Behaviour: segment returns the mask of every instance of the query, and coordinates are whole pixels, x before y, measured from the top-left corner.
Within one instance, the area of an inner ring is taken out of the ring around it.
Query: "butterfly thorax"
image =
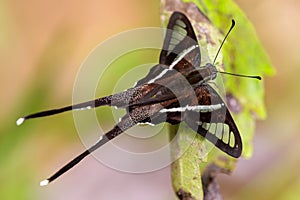
[[[208,63],[204,66],[199,68],[196,68],[187,75],[187,79],[188,79],[190,84],[195,85],[193,84],[200,85],[211,80],[215,79],[217,76],[217,71],[215,66],[210,63]]]

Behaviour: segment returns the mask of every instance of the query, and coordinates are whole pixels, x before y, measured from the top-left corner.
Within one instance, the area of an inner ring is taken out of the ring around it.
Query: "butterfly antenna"
[[[219,48],[215,57],[213,61],[213,66],[216,60],[223,45],[229,34],[234,27],[235,26],[235,22],[233,18],[232,21],[232,23],[230,28],[224,38]]]
[[[234,27],[235,26],[235,22],[233,18],[232,21],[232,23],[230,28],[229,29],[222,42],[219,48],[213,61],[213,66],[219,54],[221,49],[222,49],[222,47],[228,36]],[[220,73],[230,75],[241,77],[250,78],[254,78],[260,80],[261,80],[261,77],[259,76],[253,76],[245,75],[237,74],[226,72],[218,71],[218,73]]]
[[[248,78],[252,78],[260,80],[263,79],[259,76],[255,76],[247,75],[236,74],[227,72],[217,71],[219,73],[230,75],[241,77]]]

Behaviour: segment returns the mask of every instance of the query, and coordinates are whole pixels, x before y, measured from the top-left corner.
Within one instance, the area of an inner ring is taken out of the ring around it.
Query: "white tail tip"
[[[24,122],[25,118],[19,118],[16,122],[17,126],[19,126]]]
[[[40,186],[45,186],[49,184],[49,180],[44,180],[40,182]]]

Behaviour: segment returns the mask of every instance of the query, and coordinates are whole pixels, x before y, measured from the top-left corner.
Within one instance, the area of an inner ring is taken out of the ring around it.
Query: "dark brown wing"
[[[240,134],[236,125],[228,109],[225,104],[221,98],[213,88],[205,84],[206,85],[201,85],[196,88],[195,91],[198,98],[198,104],[203,105],[212,106],[208,108],[201,111],[189,111],[185,113],[184,120],[188,125],[188,126],[211,142],[217,147],[223,151],[231,156],[237,158],[241,156],[242,150],[242,142]]]
[[[194,31],[192,26],[188,18],[182,13],[178,12],[174,12],[170,18],[167,28],[167,31],[162,50],[160,56],[160,64],[168,65],[168,66],[172,64],[180,54],[191,47],[196,46],[196,48],[185,56],[184,57],[185,61],[191,63],[195,67],[200,66],[201,58],[200,50],[198,46],[197,38]],[[177,66],[176,65],[175,70]]]
[[[153,67],[147,75],[146,77],[138,81],[135,86],[139,86],[151,82],[155,82],[157,76],[159,76],[163,71],[171,68],[177,70],[185,76],[192,70],[196,67],[199,67],[201,61],[200,50],[198,44],[197,39],[191,24],[187,17],[182,13],[178,12],[174,12],[170,18],[168,24],[163,46],[160,56],[159,64]],[[165,74],[166,77],[169,74]]]

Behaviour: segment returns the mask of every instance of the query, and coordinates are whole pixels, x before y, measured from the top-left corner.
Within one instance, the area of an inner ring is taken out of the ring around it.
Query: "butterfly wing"
[[[200,66],[201,58],[200,50],[198,44],[197,38],[194,31],[192,26],[188,18],[182,13],[178,12],[174,12],[170,18],[167,28],[166,36],[164,41],[163,48],[160,55],[160,64],[168,65],[168,66],[175,62],[183,52],[192,47],[196,47],[193,50],[184,56],[184,61],[190,63],[194,67]],[[177,65],[173,68],[177,69],[181,66]]]
[[[201,61],[200,51],[195,33],[191,24],[188,18],[182,13],[178,12],[174,12],[170,18],[168,24],[163,46],[160,56],[159,64],[153,67],[147,75],[146,77],[138,81],[135,86],[139,86],[157,80],[159,75],[163,74],[167,76],[168,74],[163,72],[169,69],[174,69],[180,72],[185,76],[187,74],[184,72],[188,72],[199,66]]]
[[[217,147],[229,155],[236,158],[240,157],[242,150],[242,142],[240,134],[236,125],[228,109],[222,99],[212,87],[206,84],[205,85],[201,85],[196,88],[195,92],[198,98],[198,105],[202,105],[207,106],[207,109],[194,111],[193,110],[185,112],[184,120],[188,125],[188,126],[211,142]]]

